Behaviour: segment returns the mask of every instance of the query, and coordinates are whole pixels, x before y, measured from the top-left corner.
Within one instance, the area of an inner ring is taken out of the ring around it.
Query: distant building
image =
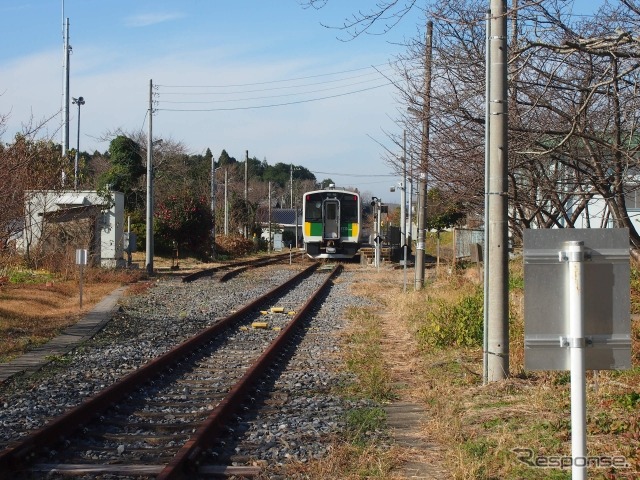
[[[87,249],[91,265],[113,268],[127,266],[123,257],[124,249],[124,195],[120,192],[109,192],[111,198],[106,198],[93,191],[28,191],[26,194],[24,228],[22,238],[18,239],[16,247],[21,253],[50,251],[54,254],[61,255],[70,250]]]
[[[301,237],[302,239],[302,215],[300,209],[286,208],[271,208],[271,218],[269,221],[269,210],[268,206],[262,205],[258,208],[257,215],[257,222],[262,228],[264,239],[273,241],[273,235],[270,231],[270,225],[272,231],[280,233],[290,232],[291,238],[298,238],[298,247],[302,246]],[[291,247],[296,247],[295,239]],[[290,246],[287,243],[286,247]]]

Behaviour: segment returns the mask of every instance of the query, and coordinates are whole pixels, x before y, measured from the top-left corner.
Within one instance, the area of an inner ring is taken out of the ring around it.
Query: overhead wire
[[[262,85],[294,81],[337,75],[371,69],[371,68],[376,69],[386,64],[378,64],[370,66],[336,72],[312,75],[308,76],[296,77],[288,79],[265,81],[240,84],[209,85],[200,86],[196,85],[165,85],[159,84],[158,87],[169,88],[221,88],[240,87]]]
[[[271,108],[313,102],[351,95],[385,87],[392,83],[382,75],[379,65],[373,65],[368,67],[287,79],[239,84],[219,85],[170,85],[156,84],[158,98],[158,111],[197,112],[245,110]],[[383,82],[370,87],[350,90],[332,95],[327,95],[284,102],[259,103],[248,105],[239,105],[232,107],[195,108],[175,108],[162,106],[171,104],[190,105],[208,105],[224,103],[243,103],[264,100],[274,100],[285,97],[305,96],[318,94],[329,91],[344,89],[378,81]],[[171,91],[167,92],[163,89],[220,89],[277,84],[281,85],[264,88],[227,91]],[[241,95],[251,93],[263,93],[287,89],[287,93],[271,95],[250,96],[243,98],[225,98],[213,100],[204,99],[201,97]],[[309,82],[293,85],[285,85],[291,82],[360,72],[364,70],[370,70],[370,72],[344,76],[336,79],[330,79],[319,82]],[[291,91],[298,89],[306,88],[320,85],[332,85],[322,88],[299,91]],[[344,83],[364,77],[373,77],[356,82]],[[178,97],[174,100],[163,100],[164,96]],[[181,96],[186,97],[199,97],[195,100],[178,98]]]
[[[219,108],[199,109],[195,108],[191,109],[163,108],[157,108],[158,111],[172,111],[181,112],[198,111],[202,112],[223,111],[245,110],[269,108],[314,102],[324,100],[346,96],[376,89],[391,85],[391,82],[387,82],[383,84],[358,90],[327,96],[288,102],[267,104],[265,105],[252,105],[240,107]]]

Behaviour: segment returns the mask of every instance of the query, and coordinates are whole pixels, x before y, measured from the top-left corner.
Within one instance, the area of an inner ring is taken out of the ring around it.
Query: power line
[[[384,84],[340,94],[289,102],[261,105],[255,105],[240,107],[221,108],[201,109],[185,109],[163,108],[156,108],[157,111],[191,112],[203,112],[226,111],[246,110],[279,107],[312,102],[347,96],[384,87],[392,84],[389,82],[384,83]]]
[[[159,84],[158,87],[169,88],[225,88],[238,87],[253,86],[287,82],[301,80],[337,75],[370,69],[374,69],[387,64],[378,64],[365,67],[337,72],[328,73],[309,76],[297,77],[289,79],[278,80],[239,84],[215,85],[204,85],[200,86],[194,85],[165,85]],[[352,78],[358,78],[357,77],[350,77]]]
[[[342,78],[333,80],[295,85],[288,85],[259,89],[245,90],[228,92],[163,92],[162,95],[177,95],[190,96],[213,95],[223,95],[238,94],[255,93],[279,90],[301,88],[312,86],[343,82],[349,80],[374,75],[376,76],[371,81],[377,79],[381,76],[379,71],[375,71],[366,74]],[[223,87],[211,87],[202,86],[194,88],[225,88]]]
[[[323,172],[311,170],[310,171],[314,174],[331,175],[338,176],[353,177],[396,177],[399,175],[391,174],[370,174],[356,173],[358,174],[350,173],[328,172]]]
[[[372,78],[374,79],[365,80],[360,82],[356,82],[339,86],[330,87],[322,89],[275,95],[259,96],[235,99],[216,100],[204,101],[179,101],[163,100],[163,103],[176,104],[206,104],[221,103],[236,102],[265,99],[287,97],[302,95],[312,94],[344,88],[369,83],[376,81],[379,81],[379,78]]]

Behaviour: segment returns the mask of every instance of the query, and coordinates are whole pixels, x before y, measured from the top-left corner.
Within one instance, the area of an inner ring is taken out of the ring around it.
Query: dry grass
[[[79,283],[77,279],[67,280],[47,280],[41,283],[9,283],[0,287],[0,361],[6,362],[30,349],[47,342],[65,328],[77,322],[81,316],[90,310],[114,289],[126,283],[132,282],[140,278],[140,272],[114,271],[99,269],[88,269],[83,277],[83,308],[79,307]],[[145,288],[141,282],[137,289]]]
[[[566,372],[524,372],[524,330],[522,314],[522,291],[516,287],[510,295],[510,366],[512,378],[484,386],[481,381],[482,365],[481,348],[452,348],[422,351],[424,386],[421,390],[422,398],[434,414],[425,434],[430,439],[447,446],[447,464],[455,466],[451,474],[455,478],[570,478],[568,470],[533,468],[519,461],[513,449],[529,448],[537,455],[570,455],[570,386]],[[636,368],[625,372],[607,371],[588,375],[588,446],[590,455],[624,456],[632,468],[610,472],[605,469],[590,469],[591,478],[637,478],[640,470],[640,430],[637,419],[640,389],[640,370]],[[414,292],[401,296],[395,295],[395,312],[404,318],[409,331],[416,331],[436,298],[454,302],[475,287],[461,274],[448,281],[442,278],[433,282],[423,292]],[[633,352],[636,366],[639,352],[640,324],[637,319],[633,323],[634,339]],[[513,276],[517,285],[519,264]]]
[[[426,289],[414,293],[411,282],[407,293],[402,293],[403,271],[388,269],[378,272],[368,268],[354,287],[354,293],[368,295],[380,306],[378,312],[396,332],[403,328],[408,335],[406,351],[400,352],[384,339],[392,333],[385,333],[381,342],[382,352],[393,382],[399,382],[411,391],[411,398],[421,402],[427,407],[430,414],[422,432],[426,441],[440,446],[432,462],[446,464],[450,470],[449,478],[466,479],[557,479],[570,478],[570,469],[533,468],[519,460],[515,448],[530,448],[536,456],[570,455],[570,388],[568,372],[524,372],[524,328],[522,310],[521,266],[514,264],[510,302],[510,362],[511,378],[482,386],[482,347],[433,349],[422,346],[416,341],[415,334],[437,302],[459,302],[462,297],[476,291],[479,280],[473,269],[450,276],[442,268],[438,275],[429,270]],[[627,371],[607,371],[588,374],[588,453],[593,456],[624,456],[630,466],[622,469],[589,468],[590,478],[640,478],[640,426],[637,418],[640,405],[640,320],[632,320],[634,369]],[[393,453],[394,464],[411,455],[406,449],[396,449]],[[633,305],[640,305],[638,287],[632,282]],[[379,449],[378,455],[386,454],[384,449]]]
[[[364,446],[359,446],[347,443],[336,438],[326,458],[305,463],[292,463],[285,465],[283,473],[284,478],[293,479],[301,479],[318,480],[337,479],[352,480],[366,478],[378,478],[386,480],[400,479],[389,472],[406,458],[400,449],[394,448],[383,450],[372,444]]]

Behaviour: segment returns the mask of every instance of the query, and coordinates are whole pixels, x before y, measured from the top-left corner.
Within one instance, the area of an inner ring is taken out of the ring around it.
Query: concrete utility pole
[[[248,150],[246,150],[245,168],[244,175],[244,198],[245,212],[248,212],[248,165],[249,157]],[[244,231],[244,237],[248,239],[248,226],[245,220]]]
[[[290,167],[290,208],[293,208],[293,164],[291,164]]]
[[[81,106],[85,104],[85,99],[81,96],[73,99],[73,103],[78,105],[77,133],[77,141],[75,157],[74,166],[74,190],[78,189],[79,162],[79,156],[80,134],[80,120]]]
[[[404,265],[403,264],[404,276],[403,292],[406,292],[407,282],[407,264],[408,260],[407,255],[408,243],[407,236],[406,205],[407,176],[406,173],[406,129],[403,132],[403,148],[402,153],[403,175],[401,190],[401,219],[400,223]]]
[[[423,98],[422,123],[421,162],[419,176],[418,199],[419,200],[418,211],[418,226],[416,248],[415,283],[415,290],[423,289],[425,276],[425,240],[426,234],[425,229],[426,223],[427,203],[426,199],[427,195],[428,162],[429,150],[430,106],[431,82],[431,66],[433,22],[429,21],[427,24],[427,30],[425,42],[425,74]]]
[[[64,72],[63,76],[64,80],[63,93],[63,132],[62,153],[62,157],[65,158],[69,149],[69,103],[70,81],[70,67],[69,63],[71,46],[69,44],[69,20],[68,17],[63,25],[63,46],[64,50],[63,55],[63,68]],[[63,168],[61,181],[63,188],[66,182],[66,176]]]
[[[210,193],[211,201],[212,223],[211,233],[212,235],[212,259],[216,258],[215,242],[216,230],[216,199],[217,187],[216,176],[215,159],[213,155],[211,158],[211,184]]]
[[[490,152],[489,143],[490,121],[491,117],[490,112],[490,54],[491,30],[491,13],[488,9],[485,18],[486,33],[485,38],[486,59],[485,64],[485,164],[484,174],[485,176],[484,189],[484,240],[483,263],[484,267],[483,276],[483,287],[484,291],[483,300],[483,383],[485,386],[488,382],[488,328],[489,308],[488,293],[489,289],[488,285],[489,279],[489,211],[490,199],[489,190]]]
[[[228,201],[228,171],[226,167],[224,171],[225,172],[224,195],[225,208],[224,209],[224,234],[227,235],[229,234],[228,227],[228,218],[229,214]]]
[[[272,249],[271,246],[273,237],[272,234],[271,227],[272,229],[271,222],[271,201],[272,203],[271,196],[271,181],[269,181],[268,184],[268,199],[269,197],[268,204],[268,241],[267,239],[268,253],[270,254]]]
[[[489,156],[490,160],[489,171],[489,260],[487,264],[491,272],[488,283],[488,303],[489,309],[487,349],[487,381],[496,381],[506,378],[509,373],[508,285],[508,222],[507,218],[508,198],[507,168],[508,164],[508,150],[507,135],[508,119],[507,96],[507,21],[505,0],[491,0],[490,81],[490,107]]]
[[[69,18],[67,18],[64,28],[65,35],[64,36],[64,87],[63,104],[64,116],[63,120],[64,126],[62,153],[65,157],[69,148],[69,103],[70,81],[70,53],[71,47],[69,44]]]
[[[154,268],[153,262],[154,258],[153,217],[153,143],[152,139],[153,93],[153,83],[150,79],[149,87],[148,128],[147,157],[147,167],[146,178],[147,182],[146,209],[146,270],[148,275],[152,276]]]

